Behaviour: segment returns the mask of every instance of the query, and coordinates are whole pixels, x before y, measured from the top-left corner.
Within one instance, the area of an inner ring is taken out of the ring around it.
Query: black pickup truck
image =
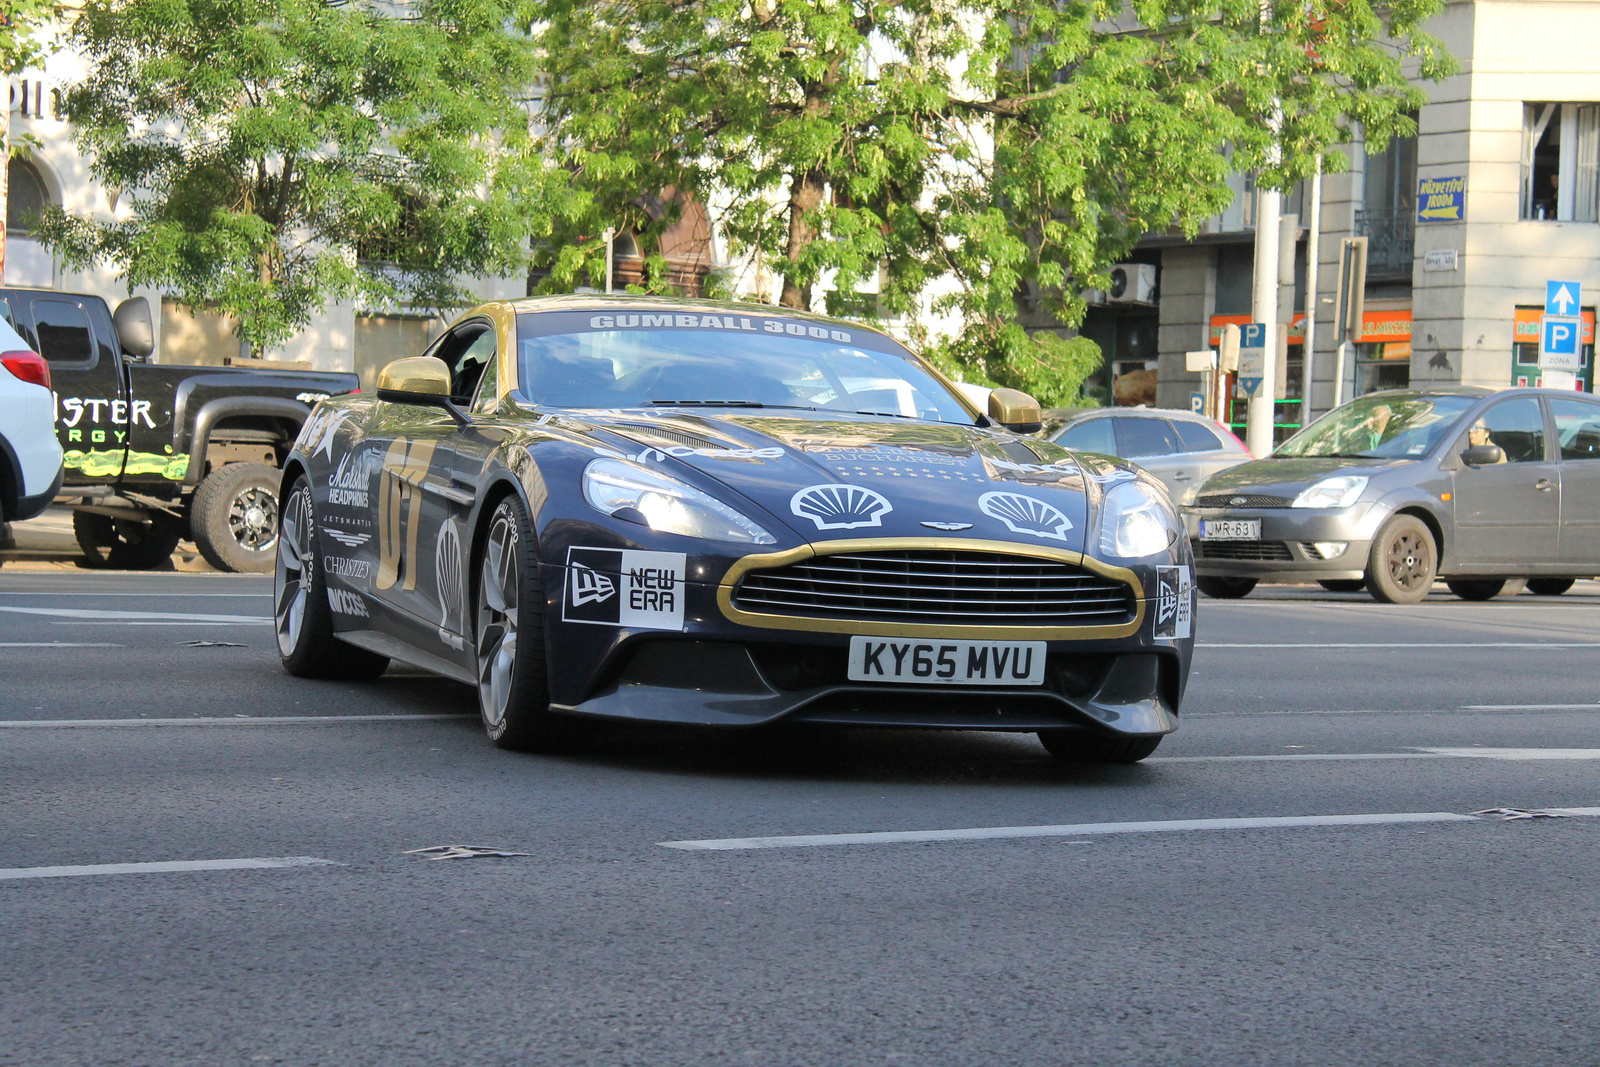
[[[276,551],[278,467],[316,403],[327,396],[358,391],[356,375],[284,368],[171,366],[149,362],[154,348],[150,307],[142,297],[122,302],[114,314],[100,297],[45,290],[0,287],[0,312],[48,362],[57,398],[57,432],[65,454],[61,501],[73,509],[75,537],[92,565],[146,570],[162,564],[187,534],[212,566],[231,571],[269,571]]]

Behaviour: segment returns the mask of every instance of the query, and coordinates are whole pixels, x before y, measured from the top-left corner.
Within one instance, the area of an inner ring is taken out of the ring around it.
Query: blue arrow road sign
[[[1581,368],[1580,349],[1583,321],[1578,317],[1545,316],[1541,321],[1541,337],[1539,363],[1542,368],[1551,369],[1576,370]]]
[[[1577,314],[1581,303],[1581,287],[1578,282],[1572,281],[1548,280],[1545,312],[1546,316],[1569,316]]]

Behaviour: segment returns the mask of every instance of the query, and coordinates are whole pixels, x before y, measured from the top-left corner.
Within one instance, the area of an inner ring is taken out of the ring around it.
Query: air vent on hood
[[[634,424],[618,424],[611,428],[628,436],[638,438],[653,438],[670,443],[698,449],[727,450],[743,446],[679,431],[653,426]]]

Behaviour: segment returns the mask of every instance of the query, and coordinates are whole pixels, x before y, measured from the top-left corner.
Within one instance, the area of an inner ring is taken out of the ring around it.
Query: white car
[[[0,524],[29,519],[43,511],[59,491],[63,475],[63,452],[55,433],[56,411],[48,363],[23,340],[7,321],[0,320]]]

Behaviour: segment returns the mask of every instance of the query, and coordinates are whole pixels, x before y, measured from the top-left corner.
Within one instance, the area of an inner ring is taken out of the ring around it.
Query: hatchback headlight
[[[1297,508],[1343,508],[1354,504],[1368,484],[1369,479],[1365,476],[1336,476],[1323,479],[1309,486],[1296,497],[1291,506]]]
[[[604,514],[645,525],[653,530],[720,541],[760,544],[775,544],[775,538],[756,523],[719,501],[693,487],[666,476],[620,460],[596,459],[589,464],[583,475],[584,496],[592,506]]]
[[[1101,522],[1100,549],[1102,553],[1125,558],[1141,558],[1165,552],[1181,533],[1178,520],[1164,494],[1137,481],[1125,481],[1110,488],[1105,494]]]

